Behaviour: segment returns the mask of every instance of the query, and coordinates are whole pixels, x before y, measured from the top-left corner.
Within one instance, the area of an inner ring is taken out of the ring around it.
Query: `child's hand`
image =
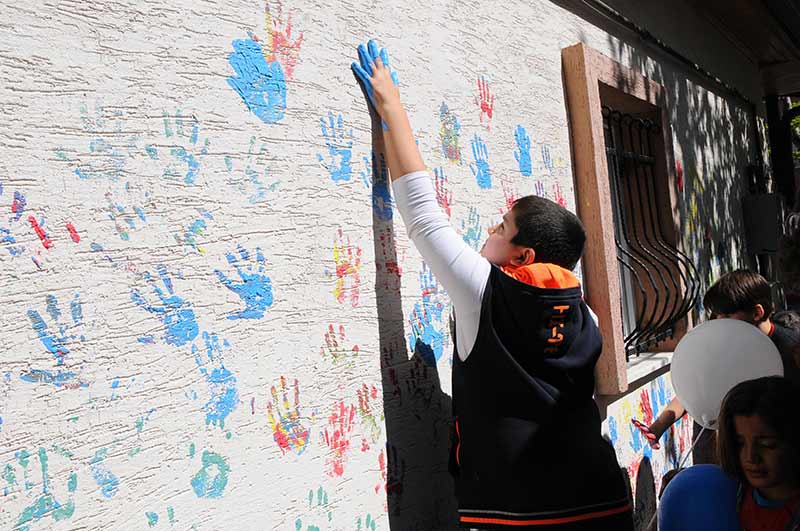
[[[630,419],[633,424],[641,433],[646,439],[651,448],[656,450],[660,449],[660,445],[658,441],[658,437],[650,431],[650,428],[636,419]]]
[[[363,87],[372,106],[381,116],[385,122],[387,113],[400,106],[399,91],[397,87],[398,81],[397,74],[390,69],[388,54],[385,48],[380,49],[374,40],[370,40],[367,46],[358,45],[359,63],[352,63],[353,70]]]

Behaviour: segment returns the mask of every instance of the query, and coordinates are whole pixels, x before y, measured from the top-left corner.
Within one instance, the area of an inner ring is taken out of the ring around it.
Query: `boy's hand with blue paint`
[[[375,40],[370,40],[366,45],[360,44],[357,49],[359,58],[359,62],[352,62],[352,68],[355,74],[361,83],[372,106],[377,110],[372,79],[375,70],[374,65],[378,59],[388,72],[390,78],[395,87],[399,84],[397,73],[392,70],[390,66],[388,54],[385,48],[379,48]],[[398,101],[399,99],[399,90],[398,92]]]
[[[425,165],[420,154],[405,110],[401,102],[397,74],[389,67],[389,56],[385,48],[380,48],[374,39],[358,46],[359,61],[352,63],[353,72],[362,86],[370,103],[370,111],[376,111],[382,122],[387,160],[390,176],[393,180],[414,171],[425,170]]]

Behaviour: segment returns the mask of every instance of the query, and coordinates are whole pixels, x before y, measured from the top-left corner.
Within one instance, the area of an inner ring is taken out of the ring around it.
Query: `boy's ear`
[[[532,248],[524,247],[514,260],[516,266],[525,266],[534,263],[535,259],[535,252]]]
[[[754,322],[759,323],[763,321],[767,317],[763,305],[759,304],[755,304],[753,311]]]

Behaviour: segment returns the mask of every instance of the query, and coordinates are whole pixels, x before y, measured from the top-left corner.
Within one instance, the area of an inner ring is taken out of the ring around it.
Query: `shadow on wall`
[[[746,256],[741,201],[747,192],[747,165],[756,162],[756,140],[754,136],[753,109],[749,103],[704,79],[674,58],[652,46],[643,45],[639,35],[575,0],[553,0],[556,4],[606,31],[612,58],[665,87],[667,102],[667,116],[673,136],[674,153],[667,155],[668,169],[674,177],[673,185],[678,202],[679,229],[681,249],[693,260],[701,279],[700,300],[704,292],[720,275],[741,267],[755,267],[751,257]],[[636,24],[651,32],[663,26],[645,7],[637,8],[635,3],[623,2],[627,9],[636,9]],[[699,299],[694,311],[695,322],[705,314]],[[668,45],[680,49],[679,43],[661,36]],[[715,72],[715,65],[701,65],[707,70]]]
[[[412,358],[408,360],[400,288],[400,279],[392,219],[381,214],[381,209],[373,208],[373,228],[376,262],[375,282],[385,420],[387,437],[385,486],[390,528],[404,531],[457,530],[457,506],[454,496],[454,485],[448,469],[451,417],[451,398],[442,392],[436,365],[424,361],[435,359],[430,345],[417,341]],[[380,122],[373,121],[373,177],[373,205],[381,204],[379,178],[386,178],[386,172],[380,166],[383,149]]]
[[[641,460],[638,470],[636,481],[636,493],[634,503],[634,516],[633,514],[634,528],[637,531],[657,531],[655,522],[651,528],[647,528],[656,510],[657,501],[654,477],[651,463],[649,458],[645,457]]]

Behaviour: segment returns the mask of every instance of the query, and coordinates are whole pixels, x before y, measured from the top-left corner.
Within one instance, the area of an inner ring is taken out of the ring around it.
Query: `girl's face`
[[[733,417],[739,451],[739,459],[742,470],[749,484],[760,491],[767,497],[773,499],[786,499],[796,488],[795,482],[791,475],[791,466],[786,445],[771,427],[765,423],[762,417],[758,415],[747,416],[737,415]]]
[[[516,236],[518,231],[513,211],[509,210],[503,216],[501,222],[488,229],[489,235],[480,251],[481,255],[486,258],[489,262],[498,266],[515,266],[526,265],[534,261],[534,250],[512,243],[512,239]]]

